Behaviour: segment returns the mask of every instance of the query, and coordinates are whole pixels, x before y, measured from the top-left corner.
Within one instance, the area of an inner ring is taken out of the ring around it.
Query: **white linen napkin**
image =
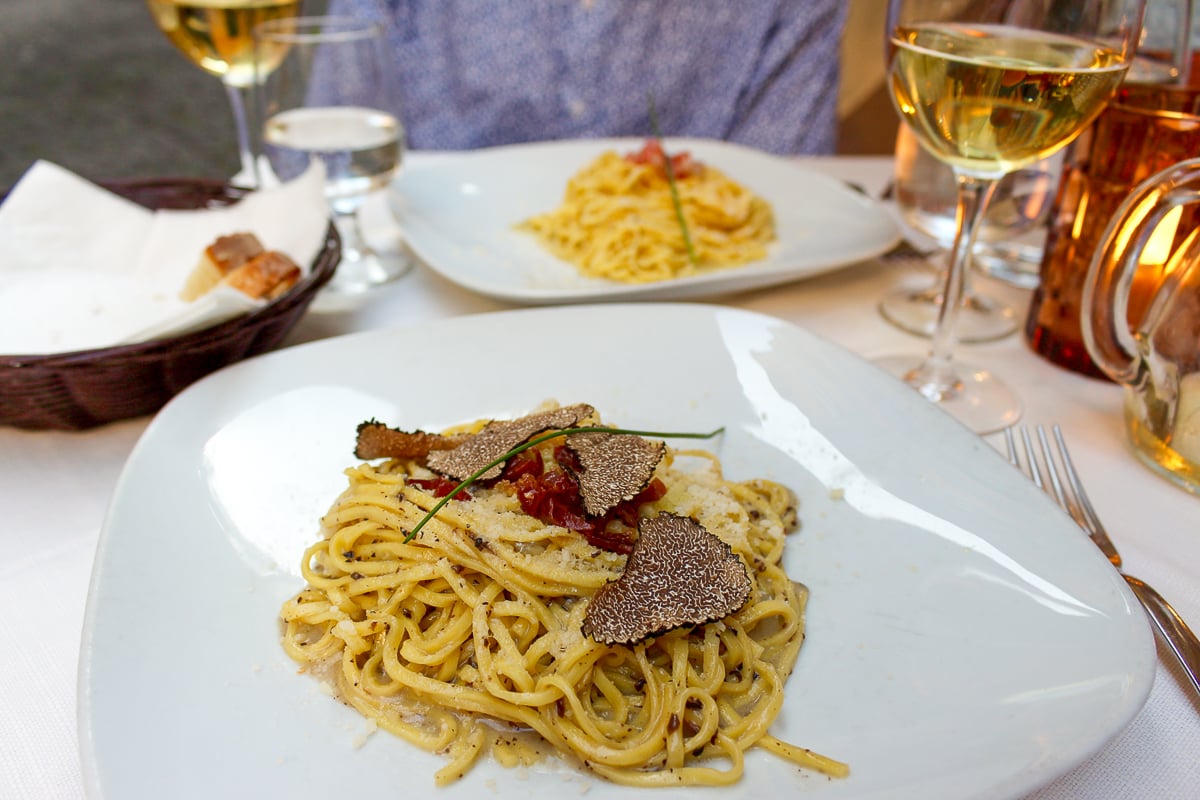
[[[189,332],[249,311],[264,303],[223,286],[188,304],[178,294],[206,247],[220,236],[243,231],[255,234],[266,249],[287,253],[305,273],[321,247],[330,217],[324,194],[324,174],[319,162],[295,180],[250,194],[233,206],[212,209],[148,211],[50,162],[38,161],[26,172],[0,208],[0,353],[26,355],[56,353],[110,346]]]

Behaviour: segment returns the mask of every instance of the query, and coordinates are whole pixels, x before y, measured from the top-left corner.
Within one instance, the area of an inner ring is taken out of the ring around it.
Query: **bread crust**
[[[293,286],[300,279],[300,269],[290,257],[278,251],[266,251],[233,270],[224,277],[221,283],[236,289],[251,297],[258,299],[273,299],[281,295]]]

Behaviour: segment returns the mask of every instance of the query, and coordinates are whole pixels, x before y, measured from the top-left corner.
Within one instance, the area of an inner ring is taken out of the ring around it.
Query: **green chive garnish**
[[[664,169],[676,217],[680,227],[689,263],[694,267],[698,267],[698,261],[683,212],[682,205],[675,179],[673,166],[662,139],[653,94],[648,94],[649,119],[653,136],[659,145],[664,157]]]

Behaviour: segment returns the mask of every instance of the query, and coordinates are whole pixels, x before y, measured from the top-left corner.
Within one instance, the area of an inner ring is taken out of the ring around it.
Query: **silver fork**
[[[1021,426],[1020,433],[1025,454],[1025,465],[1021,464],[1011,427],[1004,431],[1008,458],[1011,463],[1024,471],[1037,486],[1053,496],[1058,504],[1089,536],[1123,577],[1145,610],[1155,628],[1180,664],[1196,691],[1200,694],[1200,640],[1168,602],[1154,589],[1139,579],[1123,573],[1121,557],[1098,517],[1078,477],[1061,431],[1057,424],[1052,427],[1058,455],[1066,477],[1065,483],[1060,478],[1045,429],[1040,425],[1035,429],[1040,448],[1040,460],[1035,451],[1028,428]],[[1049,487],[1042,477],[1042,466],[1049,480]]]

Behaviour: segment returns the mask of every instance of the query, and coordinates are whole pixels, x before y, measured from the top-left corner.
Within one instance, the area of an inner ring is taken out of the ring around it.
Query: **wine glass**
[[[1145,0],[1058,0],[1052,3],[1005,0],[950,2],[946,0],[890,0],[888,11],[890,85],[899,114],[927,150],[953,170],[958,188],[956,230],[937,321],[927,356],[891,356],[876,361],[978,433],[994,432],[1014,423],[1020,417],[1020,402],[1013,391],[985,369],[954,363],[965,274],[978,229],[1000,178],[1053,154],[1075,138],[1105,107],[1129,66],[1140,29]]]
[[[405,275],[413,265],[401,249],[383,255],[372,248],[364,237],[358,211],[371,193],[384,189],[399,169],[404,148],[404,130],[393,110],[397,107],[382,29],[377,23],[351,17],[294,17],[266,22],[255,29],[257,63],[262,73],[258,86],[259,112],[263,121],[262,148],[275,179],[289,180],[304,172],[315,158],[323,164],[327,181],[325,190],[342,243],[342,258],[337,271],[318,298],[316,307],[328,310],[343,310],[357,306],[371,289]]]
[[[240,179],[258,187],[260,183],[247,114],[247,96],[255,78],[253,31],[257,25],[272,20],[298,16],[301,0],[146,0],[148,9],[160,30],[191,62],[222,80],[232,109],[241,166]]]

